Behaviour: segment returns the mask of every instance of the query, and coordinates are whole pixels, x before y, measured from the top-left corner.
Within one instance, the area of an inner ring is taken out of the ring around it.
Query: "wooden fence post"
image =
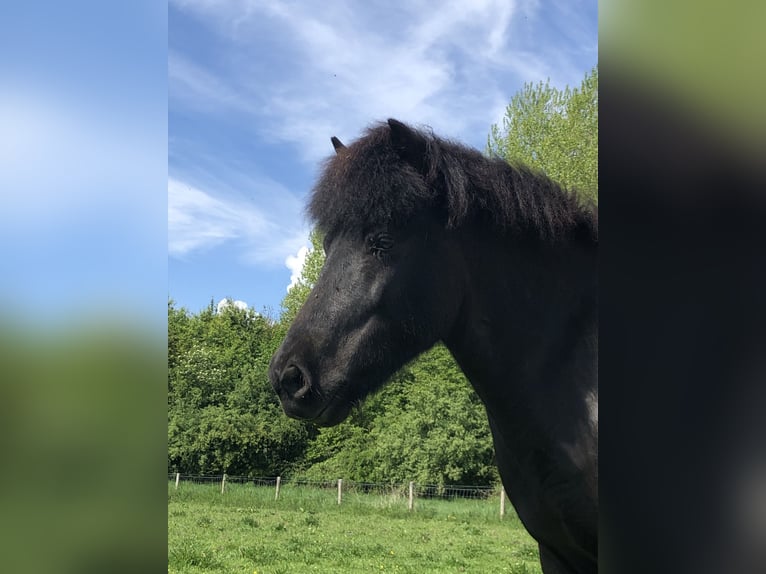
[[[409,485],[408,510],[411,511],[413,510],[414,502],[414,482],[410,480]]]
[[[225,485],[227,476],[225,472],[223,475],[221,486],[221,493],[223,494],[225,489]]]
[[[505,506],[506,494],[504,488],[505,487],[501,487],[500,498],[500,516],[501,520],[504,517],[505,513]]]
[[[277,476],[276,480],[275,501],[278,500],[279,493],[281,480],[281,476]]]
[[[338,505],[340,505],[342,500],[342,479],[338,479],[337,485],[338,493],[337,501]]]
[[[179,485],[180,477],[180,472],[178,472],[176,473],[175,482],[175,489],[177,490]]]

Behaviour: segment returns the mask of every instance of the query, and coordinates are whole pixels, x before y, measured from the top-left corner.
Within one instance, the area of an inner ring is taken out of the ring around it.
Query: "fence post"
[[[337,503],[340,505],[342,500],[342,479],[338,479],[337,487],[338,491]]]
[[[180,476],[180,472],[178,472],[176,473],[175,482],[175,488],[177,491],[179,484]]]
[[[411,511],[413,510],[414,502],[414,482],[410,480],[409,485],[408,510]]]
[[[281,480],[281,476],[277,476],[276,480],[275,501],[278,500],[279,493]]]
[[[500,516],[501,520],[504,517],[505,513],[505,506],[506,494],[504,488],[505,487],[501,487],[500,498]]]
[[[221,493],[223,494],[225,489],[225,485],[227,476],[225,472],[223,475],[221,486]]]

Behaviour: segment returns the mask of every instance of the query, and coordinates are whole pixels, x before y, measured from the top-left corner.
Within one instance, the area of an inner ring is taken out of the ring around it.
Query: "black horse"
[[[545,574],[596,572],[598,507],[597,262],[598,229],[596,209],[538,172],[484,156],[474,150],[390,120],[368,130],[363,137],[347,147],[333,137],[336,155],[328,160],[310,199],[309,214],[324,234],[325,263],[317,282],[270,364],[270,378],[287,415],[325,426],[338,425],[365,396],[381,387],[398,368],[439,341],[444,341],[486,406],[502,482],[522,522],[538,543]]]

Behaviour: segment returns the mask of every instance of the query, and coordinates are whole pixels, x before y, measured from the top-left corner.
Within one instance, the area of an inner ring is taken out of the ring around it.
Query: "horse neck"
[[[445,342],[487,407],[490,418],[494,409],[506,418],[523,409],[527,421],[529,412],[545,412],[547,416],[570,416],[572,400],[582,401],[585,395],[597,393],[597,284],[595,247],[572,241],[553,245],[531,240],[498,239],[486,233],[464,233],[462,261],[465,290],[459,318]]]

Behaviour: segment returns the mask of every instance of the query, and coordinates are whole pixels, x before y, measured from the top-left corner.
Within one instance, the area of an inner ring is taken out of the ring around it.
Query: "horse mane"
[[[488,158],[472,148],[436,136],[429,130],[415,130],[393,120],[370,127],[358,140],[346,147],[340,145],[339,152],[326,160],[320,177],[312,192],[307,214],[325,234],[345,230],[366,230],[408,219],[422,210],[433,209],[441,213],[446,228],[455,229],[469,224],[490,225],[499,232],[535,236],[544,241],[555,242],[573,237],[594,244],[598,242],[597,207],[539,172],[521,164],[513,166],[498,157]],[[396,123],[417,139],[420,153],[408,154],[392,136],[391,121]]]

